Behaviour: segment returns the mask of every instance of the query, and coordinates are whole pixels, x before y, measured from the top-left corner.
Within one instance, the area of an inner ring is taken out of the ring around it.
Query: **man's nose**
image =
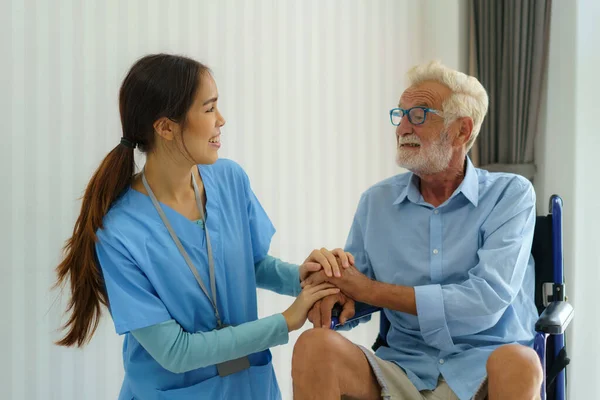
[[[407,117],[408,116],[404,116],[401,120],[399,125],[396,128],[396,133],[397,137],[402,137],[408,135],[414,134],[414,127],[410,122]]]

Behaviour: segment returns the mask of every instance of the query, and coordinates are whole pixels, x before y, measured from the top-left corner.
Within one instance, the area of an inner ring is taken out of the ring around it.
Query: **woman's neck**
[[[161,157],[155,154],[149,154],[145,166],[145,174],[149,185],[159,201],[172,204],[184,204],[195,198],[193,187],[191,181],[191,174],[193,173],[200,188],[201,186],[201,179],[195,165],[177,163],[173,158],[167,157]]]

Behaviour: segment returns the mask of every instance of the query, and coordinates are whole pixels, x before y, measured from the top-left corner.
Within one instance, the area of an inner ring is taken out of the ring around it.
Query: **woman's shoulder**
[[[208,165],[199,165],[201,171],[207,173],[216,180],[218,184],[224,184],[230,186],[248,186],[249,182],[249,179],[247,174],[241,165],[231,159],[219,158],[214,164]]]
[[[145,225],[143,215],[143,208],[140,203],[140,197],[145,196],[129,186],[125,191],[113,204],[103,218],[101,227],[96,233],[100,242],[108,242],[123,241],[126,237],[129,241],[133,238],[142,238],[144,230],[143,226]]]
[[[211,171],[212,173],[227,174],[232,174],[240,176],[246,176],[246,173],[240,164],[233,160],[225,158],[219,158],[214,164],[208,165],[200,165],[200,169],[201,168]]]

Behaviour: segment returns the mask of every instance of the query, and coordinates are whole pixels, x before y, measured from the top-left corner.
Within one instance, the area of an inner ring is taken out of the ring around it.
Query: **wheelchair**
[[[536,217],[536,221],[532,249],[532,253],[535,263],[535,302],[540,316],[535,325],[536,334],[533,347],[540,359],[544,372],[544,379],[541,389],[541,400],[566,400],[566,368],[570,361],[567,355],[565,332],[574,315],[573,307],[568,303],[565,291],[563,260],[563,242],[562,238],[563,230],[563,201],[557,194],[550,197],[549,214]],[[387,346],[386,338],[390,325],[384,313],[380,312],[380,331],[372,348],[375,352],[380,346]],[[381,311],[381,308],[357,304],[356,314],[350,321],[360,319],[373,313]],[[331,330],[339,325],[339,319],[340,307],[336,305],[332,311]]]

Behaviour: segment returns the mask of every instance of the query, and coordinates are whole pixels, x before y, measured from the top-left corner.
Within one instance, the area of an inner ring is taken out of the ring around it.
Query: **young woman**
[[[271,362],[270,347],[287,343],[288,333],[303,326],[312,305],[321,298],[339,292],[330,283],[300,289],[300,282],[310,273],[324,268],[328,274],[339,274],[339,266],[331,252],[314,251],[301,267],[285,263],[267,254],[275,229],[252,191],[247,176],[240,166],[231,161],[218,159],[221,129],[225,122],[217,107],[218,99],[217,87],[208,68],[194,60],[172,55],[159,54],[144,57],[134,64],[123,82],[120,92],[120,110],[123,133],[121,141],[105,158],[87,186],[80,214],[71,237],[65,247],[65,259],[57,268],[59,286],[70,280],[71,296],[65,336],[57,343],[64,346],[83,345],[91,338],[98,324],[103,305],[108,306],[118,334],[125,334],[123,353],[125,376],[119,399],[277,399],[281,397]],[[299,295],[292,306],[280,314],[258,320],[256,286],[287,295]],[[137,146],[148,157],[141,173],[134,175],[134,150]],[[351,256],[338,249],[333,252],[345,266],[353,262]]]

